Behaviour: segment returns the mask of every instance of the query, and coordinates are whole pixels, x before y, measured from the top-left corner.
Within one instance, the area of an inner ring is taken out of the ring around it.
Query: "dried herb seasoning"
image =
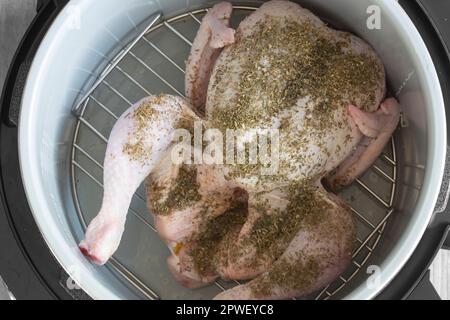
[[[280,151],[292,155],[291,159],[284,159],[280,165],[281,169],[279,175],[294,170],[293,166],[307,167],[312,165],[309,161],[314,157],[304,156],[312,139],[324,155],[331,156],[327,146],[328,133],[332,130],[342,128],[350,130],[346,118],[346,107],[357,102],[364,110],[373,105],[383,77],[384,71],[376,57],[366,53],[353,52],[349,48],[352,39],[349,33],[327,33],[326,29],[317,27],[309,19],[302,22],[267,16],[255,25],[251,35],[243,36],[238,30],[235,43],[226,49],[228,51],[216,70],[209,88],[209,101],[226,101],[228,103],[210,107],[209,118],[214,126],[222,130],[235,129],[269,128],[274,126],[273,119],[277,117],[280,121],[281,140]],[[255,177],[259,171],[257,166],[234,165],[232,177]],[[291,121],[293,115],[300,111],[294,108],[300,99],[304,104],[301,128]],[[280,181],[287,177],[273,176],[264,178],[270,181]],[[231,81],[229,74],[237,74],[238,80]]]
[[[313,285],[320,274],[321,268],[317,258],[311,257],[303,257],[300,253],[295,257],[284,257],[277,261],[267,273],[256,281],[250,284],[250,288],[255,297],[261,297],[261,298],[273,295],[273,290],[277,288],[281,288],[284,290],[291,290],[293,291],[306,290]]]
[[[332,209],[331,204],[325,200],[324,196],[319,188],[311,184],[309,180],[304,182],[295,183],[286,188],[286,198],[288,201],[287,207],[283,210],[271,208],[269,201],[264,201],[256,206],[255,210],[259,211],[261,215],[254,224],[251,231],[248,236],[247,242],[256,247],[257,259],[276,259],[283,253],[287,246],[298,233],[301,228],[311,228],[316,226],[323,220],[328,210]]]
[[[254,32],[249,36],[243,37],[237,34],[235,44],[228,48],[230,61],[240,61],[242,70],[238,81],[232,83],[235,94],[228,108],[214,108],[210,117],[220,129],[234,129],[260,127],[269,123],[272,117],[284,109],[292,107],[301,98],[308,97],[315,105],[313,114],[322,120],[310,124],[325,126],[332,120],[331,113],[338,107],[349,103],[349,97],[363,93],[368,93],[363,102],[363,107],[374,103],[374,96],[383,72],[375,57],[363,53],[359,54],[348,51],[350,37],[342,33],[339,42],[324,34],[324,29],[317,28],[308,19],[304,23],[272,17],[268,17],[256,24]],[[231,71],[226,62],[216,71],[216,77],[211,85],[221,96],[228,87],[223,88],[223,75]]]
[[[159,115],[159,111],[154,108],[155,105],[160,105],[164,103],[164,95],[160,94],[152,97],[141,104],[131,114],[135,122],[136,128],[132,136],[129,137],[129,141],[124,144],[122,152],[128,155],[132,160],[141,162],[143,165],[150,159],[152,148],[146,143],[147,129],[149,123],[155,120],[155,118]]]
[[[170,189],[167,195],[164,199],[161,191],[155,183],[150,183],[150,192],[152,196],[152,203],[155,215],[165,215],[173,213],[173,210],[180,210],[186,208],[201,199],[201,196],[199,192],[199,185],[197,181],[197,170],[195,166],[182,165],[179,170],[174,186]]]
[[[236,239],[237,234],[246,220],[248,212],[247,207],[245,203],[237,203],[234,207],[217,217],[207,219],[201,224],[198,232],[192,236],[189,242],[191,247],[190,254],[193,259],[195,269],[200,275],[205,276],[215,272],[216,268],[220,261],[226,261],[229,253],[228,250],[233,244]]]

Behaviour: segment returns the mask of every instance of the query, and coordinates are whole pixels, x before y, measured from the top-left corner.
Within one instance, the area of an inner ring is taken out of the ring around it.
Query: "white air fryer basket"
[[[171,276],[166,266],[168,250],[153,229],[152,220],[146,209],[143,189],[138,190],[131,207],[121,245],[114,257],[105,267],[94,266],[79,252],[77,244],[83,236],[86,223],[95,216],[101,204],[102,164],[109,131],[117,118],[129,105],[150,94],[163,92],[181,95],[184,91],[184,64],[205,9],[215,3],[210,1],[140,0],[72,0],[57,17],[44,39],[32,64],[22,102],[19,129],[19,146],[22,176],[29,203],[36,221],[48,245],[60,263],[92,298],[112,299],[119,298],[208,299],[237,283],[221,281],[202,289],[192,290],[182,288]],[[415,249],[432,216],[444,168],[446,145],[446,127],[443,101],[435,69],[425,46],[414,25],[396,1],[374,0],[306,0],[298,2],[337,27],[354,32],[372,45],[384,61],[391,90],[399,99],[403,108],[403,122],[385,152],[371,169],[340,196],[353,207],[358,223],[358,236],[360,244],[351,266],[336,282],[311,298],[372,298],[393,278]],[[381,30],[367,28],[367,7],[377,5],[381,11]],[[254,1],[235,3],[234,25],[261,3]],[[379,286],[366,286],[367,268],[373,264],[380,268]]]

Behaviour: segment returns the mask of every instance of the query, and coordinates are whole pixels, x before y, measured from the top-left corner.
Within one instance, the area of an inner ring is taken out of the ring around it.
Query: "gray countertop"
[[[0,87],[2,88],[9,66],[11,60],[19,42],[35,14],[36,0],[0,0],[0,78]]]
[[[2,89],[8,70],[9,66],[19,42],[35,14],[36,0],[0,0],[0,90]],[[0,300],[4,300],[11,299],[12,297],[0,275]]]

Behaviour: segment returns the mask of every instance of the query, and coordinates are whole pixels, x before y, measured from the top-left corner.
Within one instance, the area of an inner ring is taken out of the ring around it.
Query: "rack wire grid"
[[[76,210],[84,228],[97,212],[101,203],[102,175],[102,163],[110,130],[122,112],[142,97],[163,92],[183,96],[184,88],[184,68],[193,40],[207,8],[188,12],[166,20],[159,13],[151,17],[151,23],[128,44],[124,46],[118,39],[117,47],[123,48],[109,63],[80,101],[73,108],[73,113],[77,118],[74,134],[71,161],[72,191]],[[199,289],[179,294],[184,290],[170,279],[170,274],[165,269],[165,259],[168,255],[167,249],[160,248],[165,244],[158,240],[151,216],[146,209],[145,191],[142,185],[135,195],[129,211],[129,217],[122,243],[118,251],[109,261],[106,266],[130,285],[143,296],[150,299],[173,298],[210,298],[221,291],[231,288],[240,282],[219,280],[213,285],[205,289]],[[347,286],[364,267],[377,246],[390,217],[394,211],[393,204],[396,185],[397,165],[395,141],[393,137],[382,155],[367,173],[338,195],[351,207],[357,221],[357,235],[358,247],[353,254],[352,265],[336,281],[309,298],[315,299],[330,299]],[[240,21],[256,8],[245,6],[234,6],[232,25],[237,26]]]

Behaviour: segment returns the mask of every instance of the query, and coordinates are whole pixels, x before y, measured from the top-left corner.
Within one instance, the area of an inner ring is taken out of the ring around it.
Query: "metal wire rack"
[[[189,12],[164,20],[160,13],[149,18],[150,24],[126,46],[119,44],[123,49],[109,62],[91,87],[73,108],[73,113],[77,118],[74,134],[71,161],[71,171],[72,191],[76,210],[83,227],[86,228],[86,222],[96,214],[101,198],[93,198],[93,194],[101,194],[102,183],[101,179],[102,164],[110,130],[120,114],[136,101],[145,96],[162,92],[183,96],[184,63],[202,17],[208,8]],[[328,299],[333,297],[352,281],[363,268],[377,246],[390,217],[394,211],[393,204],[396,185],[397,165],[395,142],[393,138],[390,144],[375,165],[362,177],[340,195],[351,207],[357,220],[359,245],[353,254],[352,266],[334,282],[312,297],[316,299]],[[126,257],[115,255],[107,264],[117,275],[132,286],[145,297],[151,299],[160,299],[162,295],[149,282],[141,271],[136,271]],[[129,214],[149,233],[157,234],[150,217],[145,208],[145,194],[141,188],[135,195],[134,200],[136,204],[130,208]],[[234,15],[238,17],[234,24],[257,8],[242,6],[234,6]],[[225,290],[240,282],[216,281],[215,285],[220,290]],[[202,298],[211,298],[211,293],[207,292]],[[172,49],[168,49],[168,42]]]

